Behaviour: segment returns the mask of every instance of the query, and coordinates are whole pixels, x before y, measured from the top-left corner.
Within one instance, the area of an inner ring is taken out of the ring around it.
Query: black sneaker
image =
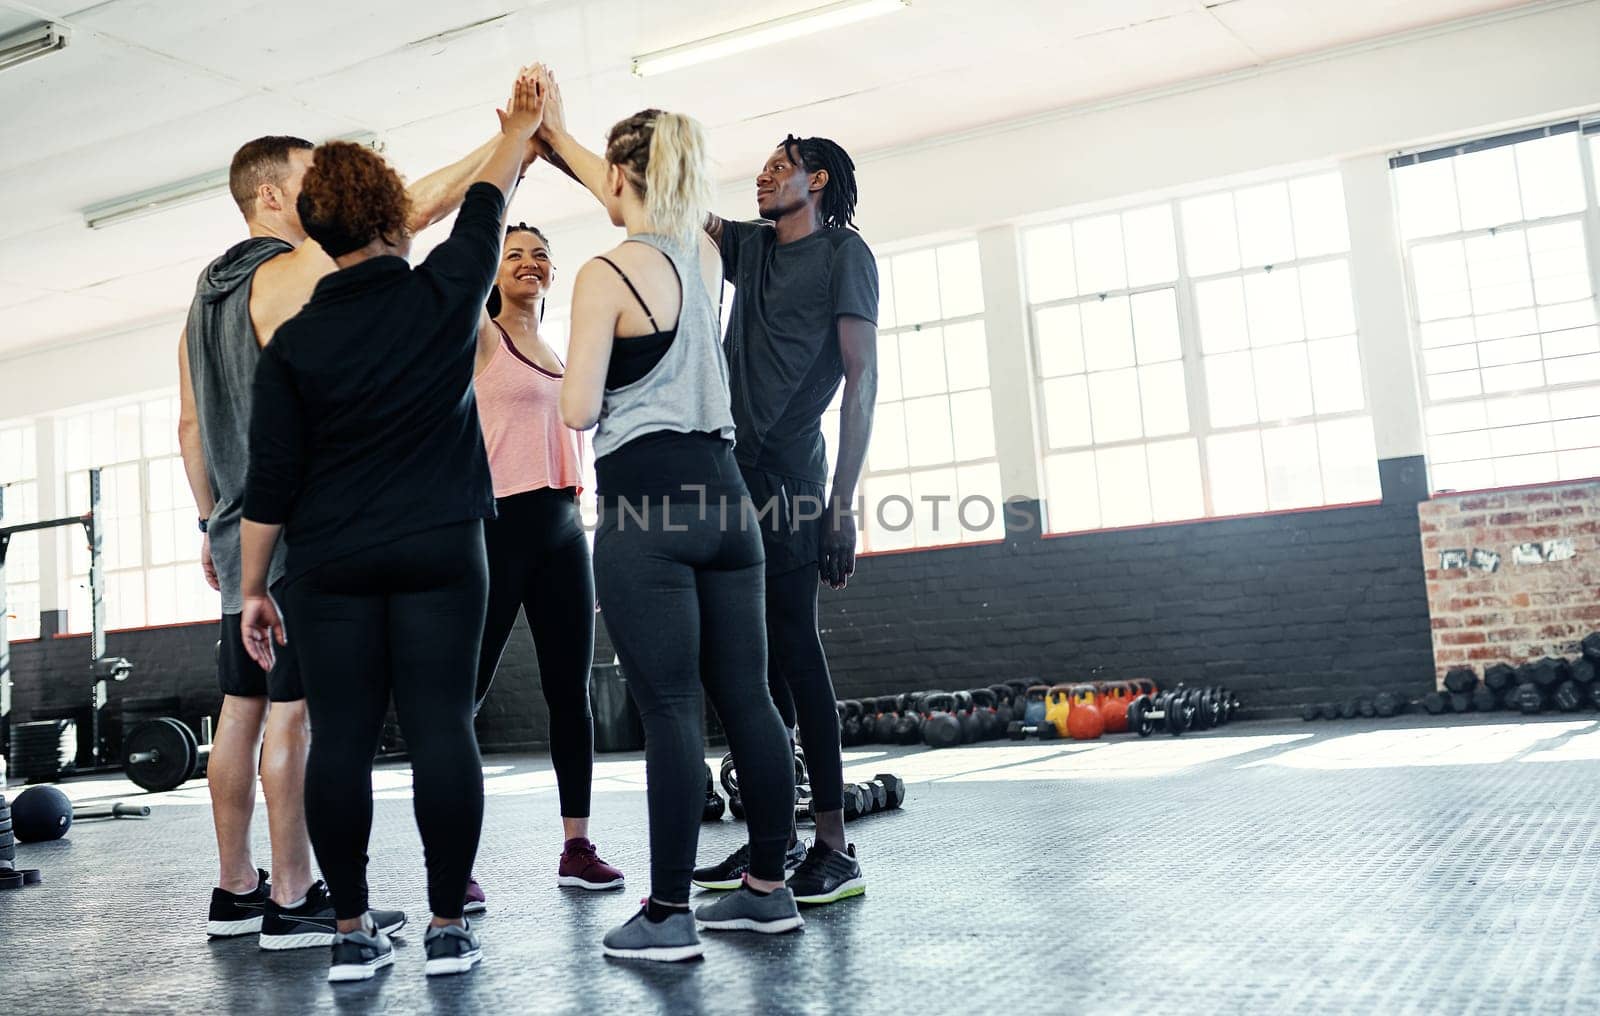
[[[471,930],[470,924],[464,921],[462,926],[430,926],[425,933],[424,942],[426,957],[425,976],[435,976],[465,973],[482,960],[482,952],[478,938]]]
[[[335,934],[332,943],[332,955],[328,978],[329,982],[361,981],[372,978],[377,970],[392,965],[394,958],[392,945],[387,935],[381,930],[374,929]]]
[[[255,889],[246,894],[235,894],[218,887],[213,889],[208,913],[207,934],[212,937],[230,937],[258,933],[262,926],[264,909],[270,898],[270,886],[268,874],[265,870],[257,869],[258,883]]]
[[[259,946],[265,950],[287,950],[328,946],[334,944],[336,935],[336,919],[333,904],[324,883],[319,879],[310,887],[302,905],[288,910],[268,900],[262,918]],[[387,936],[396,933],[407,924],[405,914],[399,911],[369,910],[370,914],[380,932]]]
[[[701,889],[729,891],[739,889],[749,868],[749,848],[746,844],[741,846],[720,864],[697,869],[693,872],[692,883]],[[805,842],[798,841],[788,848],[784,861],[786,878],[791,877],[807,857]]]
[[[859,865],[856,860],[854,844],[848,845],[846,852],[836,851],[819,842],[811,847],[803,862],[790,878],[788,886],[799,904],[825,904],[865,893],[866,884]]]

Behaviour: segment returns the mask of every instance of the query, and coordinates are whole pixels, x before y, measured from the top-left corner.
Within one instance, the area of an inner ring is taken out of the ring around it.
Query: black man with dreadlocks
[[[819,580],[842,590],[855,569],[856,529],[852,508],[870,437],[876,396],[876,323],[880,288],[874,255],[852,224],[857,197],[854,164],[844,149],[829,139],[789,137],[774,151],[755,180],[759,222],[726,221],[711,215],[705,228],[721,249],[725,279],[736,287],[725,343],[737,440],[735,454],[755,506],[774,509],[761,517],[765,548],[769,686],[786,725],[798,729],[810,773],[816,839],[788,883],[800,903],[829,903],[865,892],[865,879],[844,834],[842,762],[834,690],[818,630]],[[749,859],[738,852],[720,864],[698,870],[694,881],[703,888],[736,889]],[[827,452],[820,421],[843,383],[837,461],[829,493]]]

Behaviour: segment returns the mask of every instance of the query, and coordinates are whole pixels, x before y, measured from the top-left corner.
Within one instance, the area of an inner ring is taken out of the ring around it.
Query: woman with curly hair
[[[522,74],[502,120],[502,136],[466,194],[450,236],[412,270],[404,185],[379,155],[361,146],[333,141],[317,148],[297,202],[302,224],[338,265],[263,352],[255,378],[243,527],[242,636],[252,657],[265,668],[292,633],[303,672],[312,729],[304,805],[312,844],[332,895],[337,923],[329,980],[363,980],[394,961],[389,939],[367,917],[366,855],[372,818],[371,769],[391,694],[412,760],[415,817],[424,846],[432,921],[425,937],[427,975],[465,972],[481,959],[480,945],[461,915],[481,828],[484,786],[471,716],[487,586],[482,520],[494,514],[493,491],[472,391],[477,325],[497,267],[505,205],[526,164],[544,103],[535,78]],[[267,566],[281,531],[286,538],[285,622],[266,588]]]

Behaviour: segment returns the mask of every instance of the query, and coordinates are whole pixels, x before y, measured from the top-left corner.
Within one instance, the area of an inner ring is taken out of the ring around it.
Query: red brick
[[[1436,663],[1443,664],[1463,663],[1468,661],[1467,651],[1459,648],[1443,648],[1435,651]]]
[[[1502,496],[1481,496],[1461,499],[1458,503],[1461,511],[1479,511],[1506,507],[1506,498]]]
[[[1457,629],[1463,627],[1462,621],[1458,619],[1447,617],[1433,617],[1430,622],[1432,630]]]
[[[1485,634],[1480,631],[1447,631],[1438,637],[1442,645],[1473,645],[1485,643],[1487,639]]]
[[[1560,495],[1560,501],[1577,501],[1586,500],[1596,497],[1597,488],[1592,485],[1586,485],[1563,490]]]
[[[1509,512],[1494,515],[1490,519],[1490,524],[1496,526],[1506,526],[1522,524],[1530,520],[1525,512]]]
[[[1459,611],[1475,609],[1484,604],[1484,599],[1477,597],[1467,597],[1463,598],[1453,598],[1448,601],[1448,610],[1453,611]]]
[[[1489,645],[1471,648],[1467,652],[1467,656],[1470,661],[1498,660],[1503,658],[1503,652],[1500,647]]]
[[[1556,499],[1556,493],[1553,491],[1530,491],[1520,495],[1520,501],[1525,504],[1536,504],[1553,503]]]

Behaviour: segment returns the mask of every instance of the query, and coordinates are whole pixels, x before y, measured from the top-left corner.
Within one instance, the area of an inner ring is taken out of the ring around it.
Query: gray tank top
[[[267,260],[294,248],[279,239],[259,237],[240,242],[209,265],[201,274],[186,323],[186,340],[190,371],[208,476],[215,504],[208,523],[212,557],[220,587],[223,614],[236,614],[242,610],[241,581],[240,521],[249,462],[248,441],[251,414],[253,379],[261,351],[248,309],[255,270]],[[269,568],[269,585],[284,575],[285,543],[280,539]]]
[[[681,307],[673,340],[659,362],[638,381],[605,390],[593,443],[597,460],[646,434],[661,431],[688,433],[714,432],[731,442],[734,437],[727,366],[720,341],[720,323],[716,307],[702,282],[696,247],[656,234],[637,234],[627,239],[655,248],[670,260],[680,282]]]

